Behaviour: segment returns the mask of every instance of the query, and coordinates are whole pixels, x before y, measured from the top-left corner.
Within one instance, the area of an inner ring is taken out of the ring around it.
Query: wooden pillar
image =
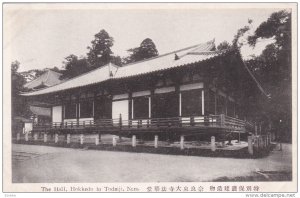
[[[228,102],[229,104],[228,100],[229,101],[228,97],[228,93],[226,90],[225,95],[226,95],[225,100],[225,115],[228,115]]]
[[[38,139],[38,134],[36,133],[34,133],[34,141],[37,141]]]
[[[154,95],[154,88],[151,87],[150,90],[149,105],[149,118],[152,118],[153,117],[152,106]]]
[[[233,106],[233,117],[236,118],[236,104],[234,99]],[[234,98],[235,98],[235,97],[234,96]]]
[[[65,114],[65,102],[63,102],[62,105],[62,126],[64,124]]]
[[[99,140],[100,143],[101,141],[101,133],[98,134]]]
[[[29,140],[28,136],[28,132],[25,132],[25,141],[27,142]]]
[[[113,147],[116,147],[117,141],[116,140],[116,136],[114,134],[112,138],[112,143]]]
[[[226,115],[222,114],[220,116],[220,124],[221,126],[225,126],[225,116]]]
[[[216,87],[215,95],[215,99],[214,97],[215,103],[215,108],[214,106],[215,110],[214,108],[214,114],[217,115],[217,104],[218,106],[217,101],[218,94],[218,90]]]
[[[99,145],[99,138],[100,134],[98,135],[96,135],[95,140],[95,145]]]
[[[280,140],[279,146],[280,147],[279,150],[280,151],[284,150],[282,148],[282,144]]]
[[[76,101],[76,116],[77,126],[79,124],[80,112],[80,94],[78,94]]]
[[[257,136],[254,136],[254,140],[253,138],[254,143],[254,147],[255,149],[259,149],[259,145],[258,141]]]
[[[248,136],[248,151],[250,155],[253,155],[253,147],[252,140],[252,136]]]
[[[148,108],[149,113],[149,117],[150,119],[152,115],[151,112],[151,96],[152,98],[151,94],[148,98],[148,106],[149,110]]]
[[[208,76],[206,77],[204,77],[203,89],[203,93],[202,98],[203,96],[204,100],[202,100],[203,104],[203,108],[204,114],[202,115],[207,115],[213,111],[210,108],[210,104],[209,106],[210,100],[209,87],[211,80],[210,72],[208,72]]]
[[[131,119],[134,119],[134,101],[135,100],[131,99]]]
[[[200,91],[202,92],[202,115],[205,115],[205,99],[204,96],[205,98],[204,91],[204,90]]]
[[[155,135],[154,138],[154,147],[157,148],[158,148],[158,135]]]
[[[95,95],[92,102],[92,115],[94,121],[95,115]]]
[[[180,92],[179,93],[179,115],[181,118],[182,114],[182,96]]]
[[[262,131],[262,127],[261,129],[262,124],[260,122],[259,124],[259,130],[261,135]]]
[[[213,135],[211,138],[211,151],[214,151],[212,152],[216,151],[215,137]]]
[[[55,135],[55,143],[59,143],[58,142],[59,137],[57,133]]]
[[[257,135],[257,127],[256,123],[254,123],[255,129],[255,135]]]
[[[71,140],[71,134],[67,134],[67,144],[70,144]]]
[[[80,144],[82,145],[84,142],[84,134],[80,134]]]
[[[132,147],[136,147],[136,135],[133,135],[132,138]]]
[[[129,120],[134,119],[134,103],[132,95],[132,92],[130,91],[128,91],[128,102],[129,100],[128,105],[128,118]]]
[[[20,133],[17,133],[17,141],[20,141]]]
[[[259,147],[262,148],[263,148],[263,143],[262,138],[263,137],[259,136]]]
[[[48,142],[47,141],[47,133],[44,133],[44,143]]]
[[[182,134],[180,137],[180,149],[183,150],[184,148],[184,136]]]
[[[119,126],[121,130],[122,127],[122,114],[119,114]]]

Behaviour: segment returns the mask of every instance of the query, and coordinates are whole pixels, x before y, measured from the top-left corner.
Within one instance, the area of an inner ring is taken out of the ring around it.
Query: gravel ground
[[[245,177],[253,174],[257,171],[264,172],[270,171],[274,172],[291,172],[292,168],[292,152],[290,144],[283,144],[283,152],[276,149],[267,157],[259,159],[243,159],[221,158],[190,156],[162,155],[156,154],[119,152],[88,150],[29,145],[13,144],[12,169],[14,183],[66,183],[70,182],[74,183],[79,182],[175,182],[190,182],[213,181],[219,178],[225,178]]]

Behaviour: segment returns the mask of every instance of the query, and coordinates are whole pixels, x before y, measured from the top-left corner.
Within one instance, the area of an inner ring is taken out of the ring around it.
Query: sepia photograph
[[[270,192],[297,192],[297,3],[291,3],[81,3],[3,3],[3,117],[4,121],[3,136],[3,192],[224,192],[247,193]]]

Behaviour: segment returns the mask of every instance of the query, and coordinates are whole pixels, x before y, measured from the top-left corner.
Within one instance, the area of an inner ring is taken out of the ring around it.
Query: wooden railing
[[[251,123],[241,120],[223,115],[211,115],[207,116],[197,116],[183,117],[161,118],[150,118],[140,119],[122,120],[122,118],[112,119],[106,119],[83,121],[70,121],[60,122],[42,123],[38,123],[33,126],[34,130],[60,129],[74,129],[93,128],[109,130],[135,129],[156,128],[182,127],[216,127],[244,132],[248,129],[252,130],[253,126]]]

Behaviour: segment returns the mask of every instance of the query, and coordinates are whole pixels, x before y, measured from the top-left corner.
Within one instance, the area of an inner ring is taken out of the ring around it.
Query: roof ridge
[[[51,69],[48,69],[48,71],[54,73],[62,75],[62,73],[55,71]]]
[[[47,81],[49,76],[49,72],[53,72],[59,75],[63,75],[61,73],[54,71],[50,69],[46,68],[45,70],[46,70],[43,74],[36,78],[24,84],[23,86],[26,86],[24,85],[28,86],[36,81],[37,81],[42,78],[46,75],[46,71],[47,72],[47,76],[45,80],[42,80],[42,82],[45,81]]]
[[[195,52],[193,51],[187,53],[187,55],[190,54],[200,54],[198,55],[203,54],[220,54],[230,50],[231,49],[224,49],[222,50],[208,51]]]
[[[212,40],[204,43],[202,43],[195,45],[184,48],[174,51],[170,52],[160,55],[147,59],[146,59],[139,61],[131,63],[126,64],[121,67],[121,68],[129,66],[135,64],[151,60],[159,58],[165,56],[175,53],[176,53],[186,50],[199,46],[204,44],[208,44],[208,43],[212,42]]]
[[[41,78],[43,78],[41,77],[45,75],[45,73],[43,73],[43,74],[36,78],[30,81],[23,85],[23,86],[27,85],[27,86],[31,84]]]
[[[199,45],[208,44],[206,45],[211,44],[212,45],[213,43],[213,46],[215,41],[213,40],[215,39],[208,41],[205,43],[199,44],[198,47],[197,47],[194,49],[188,52],[187,52],[179,57],[179,58],[183,58],[184,57],[190,53],[191,53],[197,50],[202,46]],[[209,48],[211,49],[214,47],[212,46]]]
[[[47,81],[49,77],[49,73],[50,73],[48,69],[47,71],[47,75],[45,80],[41,82],[43,83]]]

